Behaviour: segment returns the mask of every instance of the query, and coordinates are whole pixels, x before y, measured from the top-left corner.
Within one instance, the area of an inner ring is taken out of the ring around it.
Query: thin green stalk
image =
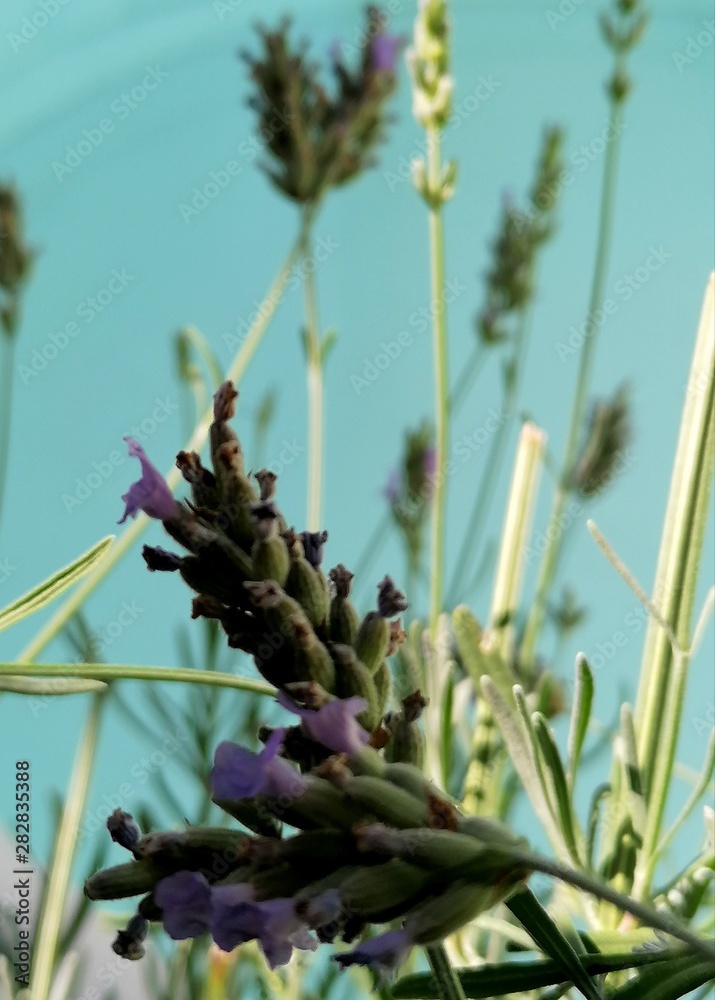
[[[139,515],[110,549],[106,557],[62,605],[49,621],[38,633],[17,658],[21,661],[32,661],[65,626],[108,574],[127,552],[149,524],[150,519],[143,514]],[[226,378],[238,384],[262,339],[271,318],[285,291],[287,282],[301,252],[300,235],[272,284],[260,307],[257,318],[227,370]],[[213,419],[213,411],[210,407],[196,426],[183,450],[190,451],[199,451],[205,442]],[[166,478],[172,491],[181,480],[181,472],[173,466]]]
[[[545,617],[549,594],[555,576],[564,533],[560,526],[571,491],[571,481],[581,439],[597,338],[597,327],[586,338],[581,351],[577,381],[568,430],[567,442],[558,486],[555,494],[547,533],[547,543],[540,567],[536,588],[536,596],[528,617],[522,642],[521,661],[528,666],[533,664],[536,653],[536,646]],[[621,144],[621,102],[611,102],[611,120],[614,137],[606,149],[601,199],[598,238],[589,305],[587,316],[592,318],[600,307],[605,295],[605,285],[612,240],[618,161]]]
[[[434,944],[424,948],[442,1000],[466,1000],[460,979],[451,965],[443,944]]]
[[[445,520],[447,491],[446,470],[449,442],[449,398],[447,333],[444,294],[445,272],[442,202],[434,202],[429,209],[432,308],[434,313],[433,336],[435,383],[436,472],[432,502],[431,574],[430,581],[430,630],[432,637],[436,635],[438,617],[442,610],[444,574]],[[440,138],[439,129],[433,126],[427,128],[428,150],[428,184],[433,191],[438,191],[441,173]]]
[[[487,358],[487,352],[479,341],[474,347],[470,356],[465,365],[463,366],[449,397],[450,412],[455,413],[459,410],[464,402],[473,383],[480,373]]]
[[[119,680],[135,680],[185,683],[230,688],[265,695],[275,694],[275,689],[264,682],[221,672],[179,668],[148,666],[130,666],[121,664],[75,663],[66,663],[36,664],[32,662],[0,663],[0,676],[65,677],[79,677],[108,683]]]
[[[85,806],[89,783],[96,754],[101,715],[106,693],[93,694],[85,729],[72,773],[70,786],[60,822],[53,862],[49,871],[42,916],[37,933],[31,972],[31,989],[33,1000],[45,1000],[49,997],[53,970],[65,903],[77,841],[77,833]]]
[[[670,916],[666,911],[657,910],[634,899],[614,889],[609,885],[590,874],[567,866],[540,855],[529,852],[519,853],[519,859],[533,871],[552,876],[589,894],[610,903],[618,909],[631,915],[645,925],[669,935],[685,943],[694,951],[702,955],[715,964],[715,949],[710,942],[702,939]]]
[[[13,373],[15,339],[14,335],[6,333],[0,328],[0,340],[3,344],[0,348],[0,529],[2,525],[2,513],[9,454],[11,415],[12,405]]]
[[[309,416],[308,479],[307,522],[309,531],[320,530],[323,487],[323,469],[324,435],[323,426],[324,406],[323,363],[314,269],[305,265],[304,285],[305,292],[307,376]],[[301,231],[301,253],[305,264],[309,262],[312,225],[310,208],[304,213]]]

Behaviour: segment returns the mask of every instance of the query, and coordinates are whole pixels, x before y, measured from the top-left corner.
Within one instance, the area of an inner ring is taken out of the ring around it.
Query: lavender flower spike
[[[310,737],[335,753],[345,753],[352,757],[357,756],[369,740],[369,735],[356,720],[356,716],[368,707],[366,699],[356,697],[331,700],[317,710],[302,708],[290,700],[284,693],[279,691],[276,697],[278,702],[286,709],[299,715]]]
[[[128,517],[135,518],[138,512],[142,511],[150,517],[165,521],[175,516],[179,505],[172,495],[164,479],[148,458],[142,446],[129,436],[123,439],[128,443],[130,456],[139,458],[142,468],[142,478],[131,485],[127,493],[120,498],[125,502],[125,511],[118,523],[124,523]]]
[[[350,952],[334,956],[335,960],[344,968],[349,965],[358,964],[366,966],[385,975],[391,975],[404,960],[413,944],[409,932],[403,928],[398,930],[391,930],[365,942]]]
[[[212,797],[216,800],[244,799],[260,794],[276,797],[286,794],[292,797],[300,795],[304,789],[304,780],[288,762],[278,756],[286,731],[280,728],[275,730],[261,752],[256,754],[237,744],[227,741],[221,742],[216,749],[211,777]]]

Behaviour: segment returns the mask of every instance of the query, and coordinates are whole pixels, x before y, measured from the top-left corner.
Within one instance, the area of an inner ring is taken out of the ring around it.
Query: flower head
[[[285,730],[281,728],[274,731],[261,752],[256,754],[237,744],[227,741],[221,742],[216,749],[211,777],[212,796],[218,800],[241,799],[250,798],[258,794],[265,794],[275,798],[287,794],[293,797],[302,793],[304,786],[304,780],[289,763],[278,756],[284,740]]]
[[[127,493],[120,498],[125,502],[125,512],[118,523],[124,523],[128,517],[134,518],[141,510],[150,517],[164,521],[176,516],[178,505],[171,493],[164,479],[148,458],[143,448],[133,438],[127,437],[123,439],[128,443],[130,456],[139,458],[142,469],[142,478],[131,485]]]
[[[278,692],[277,700],[286,709],[299,715],[310,737],[335,753],[345,753],[352,757],[358,755],[369,739],[369,734],[356,722],[356,717],[368,707],[367,701],[362,698],[335,699],[325,704],[317,710],[303,708],[295,704],[282,692]]]

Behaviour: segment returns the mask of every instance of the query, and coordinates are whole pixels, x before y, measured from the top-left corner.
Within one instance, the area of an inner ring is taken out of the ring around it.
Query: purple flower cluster
[[[318,942],[307,930],[295,912],[293,899],[274,899],[261,902],[255,902],[253,888],[248,884],[211,886],[201,873],[182,871],[168,877],[159,882],[155,890],[155,899],[163,914],[162,920],[165,931],[174,940],[193,938],[209,933],[218,947],[227,952],[248,941],[257,939],[271,968],[287,963],[291,958],[293,946],[305,950],[315,950]]]

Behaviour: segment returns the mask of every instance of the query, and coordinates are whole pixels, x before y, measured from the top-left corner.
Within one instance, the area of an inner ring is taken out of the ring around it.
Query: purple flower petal
[[[297,797],[304,791],[305,781],[287,761],[277,756],[282,746],[285,730],[280,728],[275,730],[261,752],[256,754],[237,744],[225,741],[219,744],[215,752],[211,781],[213,799],[221,800],[249,798],[259,794],[275,797],[286,795]]]
[[[403,928],[398,930],[392,930],[369,940],[360,945],[351,952],[334,956],[335,960],[344,967],[355,964],[367,966],[377,972],[390,976],[405,959],[412,945],[412,941],[408,931]]]
[[[383,33],[380,33],[373,39],[371,52],[373,68],[377,71],[395,73],[396,62],[399,51],[402,44],[402,38]]]
[[[177,502],[173,497],[164,479],[148,458],[143,448],[133,438],[127,437],[123,439],[128,442],[130,456],[139,458],[142,469],[142,478],[131,485],[127,493],[120,498],[125,502],[125,511],[118,523],[124,523],[128,517],[134,518],[140,510],[149,516],[164,521],[176,516]]]
[[[310,737],[335,753],[345,753],[352,757],[358,755],[369,739],[369,735],[354,718],[368,707],[365,699],[357,697],[345,699],[336,699],[327,703],[317,710],[306,709],[296,705],[280,690],[276,696],[279,703],[286,709],[299,715]]]
[[[210,886],[203,876],[194,872],[182,871],[161,880],[157,885],[154,894],[156,902],[163,912],[162,920],[165,931],[174,941],[201,936],[209,930],[212,903]]]
[[[224,951],[229,952],[239,945],[257,937],[261,928],[260,913],[253,899],[253,888],[246,884],[235,885],[214,887],[212,897],[211,932],[214,942]]]
[[[259,938],[263,952],[269,965],[272,969],[279,965],[285,964],[290,960],[293,946],[305,950],[317,950],[317,941],[306,929],[301,919],[296,915],[293,899],[273,899],[257,905],[261,912],[262,924]]]

